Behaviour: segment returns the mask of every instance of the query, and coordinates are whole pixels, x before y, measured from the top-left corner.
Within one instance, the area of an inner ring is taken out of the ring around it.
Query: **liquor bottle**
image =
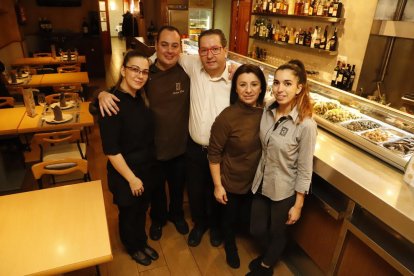
[[[352,89],[355,78],[355,65],[352,65],[352,69],[351,70],[348,84],[347,89],[347,91],[351,91]]]
[[[325,2],[323,6],[323,16],[327,17],[329,12],[329,7],[330,3],[329,5],[329,0],[325,1]]]
[[[295,44],[295,32],[293,28],[291,27],[288,33],[289,33],[289,37],[288,42],[290,44]]]
[[[341,62],[338,72],[338,75],[335,82],[335,87],[340,88],[338,89],[342,89],[342,84],[344,73],[344,66]]]
[[[311,36],[311,41],[310,48],[315,48],[315,44],[317,40],[318,32],[318,26],[316,26],[312,35]]]
[[[325,50],[326,46],[327,36],[327,32],[328,26],[326,26],[324,32],[324,33],[321,37],[320,41],[319,48]]]
[[[278,21],[276,25],[274,33],[274,38],[273,36],[274,41],[279,41],[280,39],[280,22]]]
[[[338,40],[337,35],[337,30],[336,27],[333,35],[330,39],[329,42],[329,51],[336,51],[337,49]]]
[[[305,32],[304,40],[304,44],[305,46],[310,47],[312,38],[312,28],[309,28],[308,32]]]
[[[332,16],[337,18],[341,17],[341,16],[343,5],[340,1],[341,0],[334,0]]]
[[[282,0],[276,0],[276,8],[274,10],[276,11],[273,13],[279,13],[281,12],[281,8]]]
[[[302,15],[303,8],[303,4],[302,0],[296,0],[295,6],[294,9],[294,14],[297,15]]]
[[[308,10],[308,14],[309,16],[313,16],[315,5],[315,0],[312,0]]]
[[[303,30],[299,33],[299,40],[298,44],[303,46],[304,45],[305,35],[306,37],[306,32],[307,31]]]
[[[317,15],[318,16],[322,16],[323,14],[323,6],[324,8],[323,0],[319,0],[321,1],[318,1],[317,8],[316,16]]]
[[[311,2],[310,0],[305,0],[304,4],[303,5],[303,10],[301,15],[307,16],[309,13],[309,9]]]
[[[344,73],[342,83],[341,85],[341,89],[346,90],[349,84],[350,72],[351,69],[350,64],[347,64],[347,66],[348,67],[344,68]]]
[[[283,3],[283,9],[282,14],[288,14],[289,5],[288,0],[284,0]]]
[[[272,40],[273,32],[273,25],[271,21],[269,20],[268,19],[267,30],[267,35],[266,37],[271,40]]]
[[[263,0],[262,7],[262,12],[265,13],[267,12],[268,0]]]
[[[299,45],[299,41],[301,30],[301,28],[298,29],[300,30],[296,30],[294,34],[295,40],[295,44]]]
[[[332,1],[330,1],[328,12],[328,16],[331,17],[333,17],[333,12],[334,2]]]
[[[89,28],[85,18],[83,18],[82,29],[83,34],[88,34],[89,32]]]
[[[268,7],[267,6],[267,11],[268,13],[272,13],[273,11],[273,0],[269,0]]]
[[[334,86],[335,88],[336,79],[337,79],[340,66],[340,63],[342,62],[338,61],[337,60],[337,64],[335,68],[334,69],[331,80],[331,86]]]

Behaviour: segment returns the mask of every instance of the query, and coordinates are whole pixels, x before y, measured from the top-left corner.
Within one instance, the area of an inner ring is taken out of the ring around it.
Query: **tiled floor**
[[[149,244],[158,251],[160,258],[147,267],[138,264],[130,258],[124,250],[119,238],[116,206],[112,202],[112,196],[107,187],[106,178],[106,159],[102,152],[98,127],[95,125],[89,138],[90,143],[88,147],[88,159],[90,166],[91,179],[101,179],[103,184],[106,210],[114,261],[100,265],[100,271],[103,276],[166,275],[175,275],[179,276],[186,275],[192,276],[201,275],[245,275],[248,271],[248,262],[259,254],[252,240],[248,237],[238,237],[239,254],[241,259],[241,268],[232,270],[226,263],[223,245],[217,248],[210,246],[208,233],[204,235],[202,242],[198,247],[187,247],[187,237],[177,233],[174,226],[169,222],[163,229],[163,235],[160,241],[156,242],[149,240]],[[113,37],[112,42],[113,52],[112,56],[107,56],[105,60],[107,72],[105,80],[101,79],[92,80],[92,84],[101,88],[109,87],[116,82],[122,58],[125,42]],[[275,268],[275,274],[288,276],[293,275],[284,263],[280,262]],[[74,276],[93,275],[97,274],[94,267],[65,274]],[[31,189],[35,188],[29,176],[24,189]],[[186,219],[191,226],[188,204],[186,201],[185,208]],[[147,225],[149,228],[149,218]]]

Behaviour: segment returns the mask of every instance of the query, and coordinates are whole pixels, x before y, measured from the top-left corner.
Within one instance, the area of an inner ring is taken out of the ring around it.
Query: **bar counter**
[[[314,172],[323,178],[351,199],[399,233],[413,244],[414,242],[414,188],[410,186],[403,181],[403,173],[395,168],[372,156],[362,151],[345,141],[329,133],[325,130],[318,128],[318,138],[316,146],[314,164]]]

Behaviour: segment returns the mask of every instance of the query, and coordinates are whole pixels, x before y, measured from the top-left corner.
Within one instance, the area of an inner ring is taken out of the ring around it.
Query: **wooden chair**
[[[90,180],[90,176],[88,170],[88,161],[83,159],[66,158],[66,159],[55,160],[51,161],[46,161],[38,163],[32,166],[32,172],[34,177],[38,184],[39,189],[43,189],[43,183],[42,179],[43,175],[50,175],[55,176],[71,174],[75,172],[79,171],[83,173],[83,179],[85,182]]]
[[[53,103],[59,102],[60,98],[60,93],[56,93],[48,95],[44,98],[46,99],[46,103],[49,105]],[[78,93],[74,92],[70,92],[68,93],[64,93],[65,99],[68,101],[73,97],[76,95],[80,95]]]
[[[57,67],[57,72],[60,73],[65,73],[80,72],[81,70],[80,66],[76,65],[72,65],[68,66],[63,66]]]
[[[55,132],[41,133],[36,133],[33,137],[32,142],[40,147],[40,161],[48,161],[69,158],[82,159],[86,159],[86,144],[81,142],[80,129],[73,129],[71,130],[59,131]]]
[[[62,92],[67,93],[69,92],[73,93],[77,93],[82,94],[83,90],[83,88],[81,84],[73,84],[71,85],[67,84],[63,84],[58,86],[53,86],[53,88],[54,92],[58,93]]]
[[[35,53],[34,52],[33,57],[51,57],[52,55],[51,53],[41,52],[37,53]]]
[[[5,108],[14,107],[14,105],[15,101],[13,97],[0,97],[0,108]]]

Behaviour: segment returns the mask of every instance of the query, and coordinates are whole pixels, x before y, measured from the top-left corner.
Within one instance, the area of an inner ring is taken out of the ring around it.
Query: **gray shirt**
[[[258,168],[257,168],[252,188],[253,193],[257,192],[263,179],[262,194],[274,201],[279,201],[287,198],[295,194],[295,192],[308,193],[311,181],[313,166],[313,156],[315,147],[317,132],[317,126],[312,118],[307,118],[297,125],[298,113],[296,106],[287,116],[275,123],[276,105],[273,104],[264,110],[260,125],[260,137],[262,145],[262,154]]]

